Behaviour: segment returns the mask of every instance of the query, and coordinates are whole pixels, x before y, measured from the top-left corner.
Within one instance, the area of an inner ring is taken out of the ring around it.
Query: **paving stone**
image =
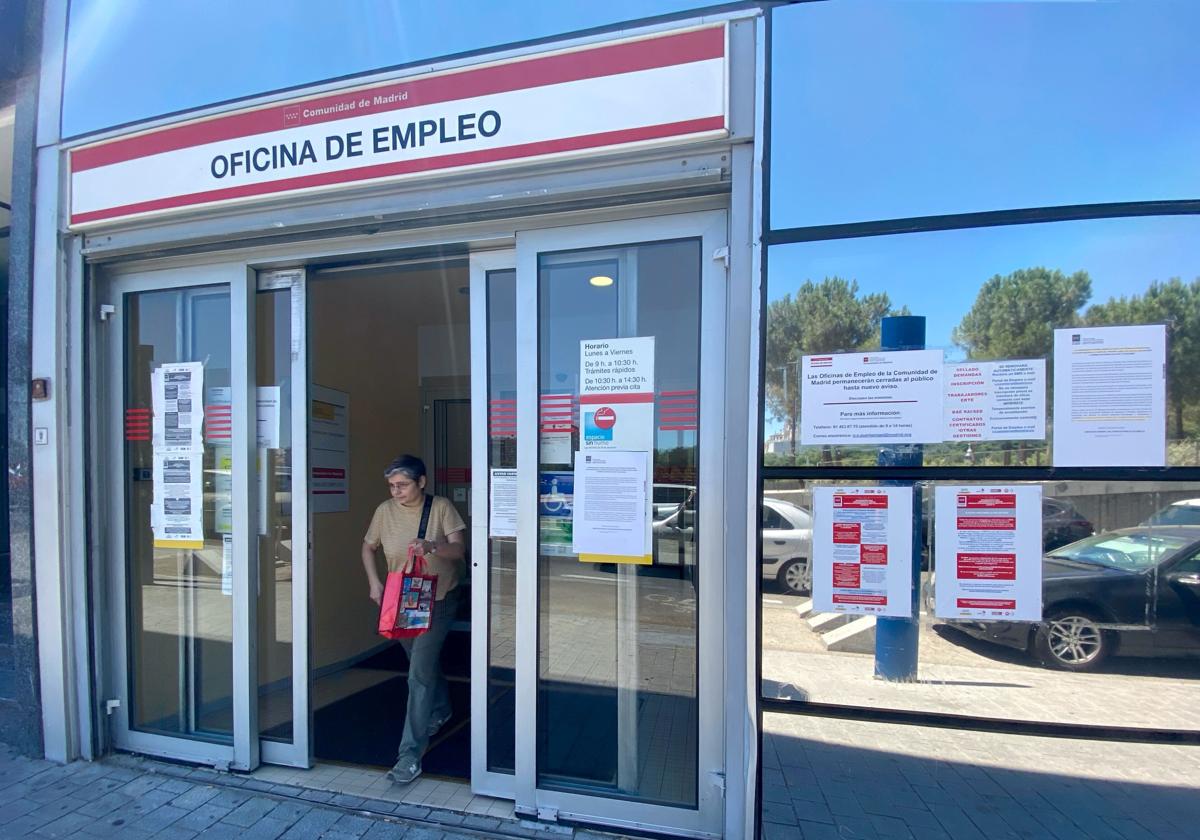
[[[764,823],[768,822],[787,825],[794,825],[797,821],[797,817],[796,813],[789,804],[784,804],[773,802],[764,801],[762,805],[762,819]]]
[[[363,840],[401,840],[408,837],[406,826],[400,824],[379,821],[374,823],[371,827],[363,836]]]
[[[169,778],[159,783],[158,789],[177,794],[183,794],[195,788],[195,785],[180,778]]]
[[[187,810],[170,805],[163,805],[139,818],[135,824],[140,828],[155,832],[166,828],[189,814]]]
[[[177,825],[173,825],[157,832],[153,836],[155,840],[193,840],[197,836],[197,832],[181,828]]]
[[[332,830],[346,833],[355,836],[362,836],[372,826],[372,820],[367,817],[351,814],[343,814],[331,827]]]
[[[211,799],[209,804],[228,808],[231,810],[239,806],[251,798],[251,794],[237,790],[225,788],[218,788],[217,794]]]
[[[290,828],[292,823],[283,820],[265,817],[252,824],[241,836],[245,840],[274,840]]]
[[[342,807],[354,809],[359,807],[365,802],[365,798],[344,794],[336,794],[329,800],[330,804]]]
[[[85,826],[92,822],[91,818],[77,813],[68,813],[36,830],[36,836],[55,839],[73,837],[80,833]],[[5,829],[0,827],[0,835],[4,835]]]
[[[302,788],[290,785],[277,785],[279,784],[273,786],[271,792],[278,795],[284,796],[297,797],[301,795],[304,789]]]
[[[229,814],[222,818],[223,822],[247,828],[261,819],[274,809],[277,803],[273,800],[262,798],[252,798],[247,800],[233,810]]]
[[[204,786],[192,786],[190,790],[183,793],[171,800],[170,805],[188,810],[196,808],[212,800],[221,791],[215,787],[206,785]]]
[[[267,816],[276,819],[287,821],[289,825],[294,823],[313,810],[311,805],[304,804],[297,802],[277,802],[275,807]]]
[[[202,832],[218,822],[233,809],[208,802],[195,808],[175,824],[181,828]]]
[[[393,812],[395,816],[415,820],[423,820],[427,818],[431,809],[422,806],[405,803],[401,803],[396,805]]]

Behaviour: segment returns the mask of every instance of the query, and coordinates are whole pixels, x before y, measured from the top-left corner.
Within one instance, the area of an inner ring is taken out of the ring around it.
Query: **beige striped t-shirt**
[[[418,536],[423,504],[408,508],[395,499],[388,499],[377,507],[363,541],[372,548],[383,547],[389,572],[401,571],[406,561],[408,544]],[[448,535],[465,529],[466,525],[452,503],[444,497],[434,496],[425,536],[426,540],[445,540]],[[445,560],[435,555],[426,557],[429,572],[438,576],[437,600],[442,600],[446,594],[458,585],[465,571],[465,560]]]

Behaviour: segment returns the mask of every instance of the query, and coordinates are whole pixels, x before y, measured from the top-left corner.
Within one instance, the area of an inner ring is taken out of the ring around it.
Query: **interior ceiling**
[[[314,284],[328,285],[338,289],[338,294],[359,291],[375,296],[380,305],[391,308],[403,323],[412,326],[448,324],[464,324],[469,322],[469,296],[461,291],[469,286],[469,270],[460,264],[441,267],[426,267],[407,269],[392,267],[366,268],[359,270],[342,270],[335,272],[317,272],[313,278]]]

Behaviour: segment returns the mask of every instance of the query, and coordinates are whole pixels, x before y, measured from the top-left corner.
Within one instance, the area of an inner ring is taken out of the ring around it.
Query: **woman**
[[[418,536],[425,501],[426,469],[422,459],[403,454],[388,465],[384,473],[392,497],[377,507],[360,551],[372,601],[379,605],[385,588],[376,568],[376,550],[382,545],[389,572],[407,571],[409,550],[425,558],[428,573],[437,576],[436,597],[429,630],[414,638],[400,640],[409,658],[408,699],[405,722],[396,764],[387,775],[394,783],[409,784],[421,774],[421,760],[431,737],[452,716],[447,684],[440,666],[441,649],[458,608],[458,585],[465,571],[465,525],[454,506],[446,498],[433,496],[424,539]]]

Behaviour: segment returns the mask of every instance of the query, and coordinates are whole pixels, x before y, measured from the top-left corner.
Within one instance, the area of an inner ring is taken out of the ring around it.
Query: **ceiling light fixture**
[[[590,278],[588,282],[595,287],[605,287],[613,285],[613,278],[603,275],[597,275]]]

